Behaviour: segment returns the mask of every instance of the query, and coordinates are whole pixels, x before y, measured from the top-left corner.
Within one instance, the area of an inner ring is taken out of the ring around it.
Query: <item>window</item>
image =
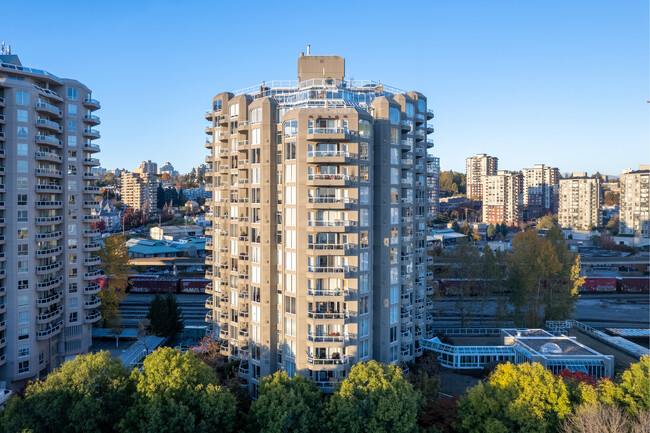
[[[17,137],[20,138],[28,138],[29,136],[29,127],[25,126],[17,126]]]
[[[399,208],[395,207],[390,209],[390,223],[393,224],[399,224],[400,219],[399,218]]]
[[[17,296],[17,303],[18,307],[28,306],[27,305],[29,304],[29,295],[27,294],[22,294]]]
[[[77,146],[77,137],[73,135],[67,137],[68,142],[68,146],[75,147]]]
[[[20,156],[27,156],[28,154],[28,144],[26,143],[17,143],[16,147],[17,149],[17,155]]]
[[[76,132],[77,130],[77,121],[68,120],[68,131],[71,132]]]
[[[69,298],[69,307],[72,308],[77,308],[78,306],[78,298],[76,297],[73,297]]]
[[[19,280],[18,283],[18,290],[23,290],[28,288],[29,281],[27,280]]]
[[[78,283],[74,282],[70,282],[68,288],[69,293],[77,293],[78,289]]]
[[[389,312],[389,321],[391,325],[393,324],[397,324],[399,321],[399,307],[397,306],[391,306]]]
[[[29,121],[28,116],[28,112],[27,110],[19,109],[17,111],[17,121],[19,122],[23,122],[25,123]]]
[[[29,346],[27,345],[23,345],[18,347],[18,357],[22,357],[29,356],[29,351],[30,353]]]
[[[28,255],[28,244],[18,244],[17,247],[18,252],[18,256],[24,256]]]
[[[76,117],[77,115],[77,105],[75,104],[69,104],[68,107],[68,115]]]
[[[20,239],[28,239],[28,229],[26,228],[19,228],[17,231],[17,238]]]
[[[365,358],[369,356],[368,340],[361,340],[359,344],[359,358]]]
[[[397,335],[398,335],[397,331],[397,327],[391,327],[390,330],[390,343],[393,343],[397,341]]]
[[[78,274],[77,268],[69,268],[69,278],[75,278],[79,275]]]
[[[28,178],[26,177],[24,177],[20,176],[22,177],[17,177],[16,180],[17,188],[20,189],[27,189],[28,187]]]
[[[27,173],[28,171],[28,161],[24,160],[17,160],[17,172],[22,173]]]
[[[400,115],[400,111],[398,108],[390,107],[389,110],[389,119],[391,123],[395,124],[399,124],[401,116]]]
[[[362,137],[367,138],[371,137],[372,133],[372,128],[370,122],[366,120],[360,120],[359,123],[359,135]]]
[[[18,369],[18,373],[24,373],[29,372],[29,362],[28,360],[26,361],[20,361],[19,364]]]
[[[260,306],[256,305],[251,305],[251,321],[255,323],[260,323],[261,318],[260,311]]]
[[[27,327],[22,327],[24,328],[19,328],[18,335],[18,339],[21,340],[28,339],[29,337],[29,328]]]
[[[370,319],[366,318],[365,319],[361,319],[359,322],[359,337],[364,337],[369,335],[369,320]]]
[[[361,293],[365,293],[369,292],[369,275],[367,274],[363,274],[359,276],[359,292]]]
[[[261,141],[261,130],[258,128],[256,128],[251,130],[251,145],[260,145]]]
[[[391,164],[395,165],[399,165],[400,163],[400,153],[398,149],[396,148],[390,148],[390,152]]]
[[[406,103],[405,106],[405,111],[407,116],[409,117],[413,117],[414,115],[414,105],[411,103]]]
[[[18,324],[24,324],[29,323],[29,311],[20,311],[22,312],[18,312]]]
[[[287,313],[292,314],[296,314],[296,298],[291,296],[285,296],[284,299],[284,312]]]
[[[230,117],[237,117],[239,113],[239,104],[231,104],[229,110]]]
[[[395,304],[399,302],[399,286],[394,286],[390,287],[390,296],[389,300],[390,304]]]
[[[390,171],[391,175],[390,179],[390,183],[393,185],[398,185],[400,181],[400,170],[397,168],[391,168]]]
[[[295,160],[296,156],[296,143],[294,142],[287,142],[286,145],[285,156],[285,160]]]
[[[284,136],[286,138],[295,137],[297,134],[297,120],[293,120],[289,121],[285,121],[283,126]]]
[[[16,103],[17,105],[28,106],[29,104],[29,93],[25,91],[17,90],[16,93]]]
[[[67,91],[67,96],[68,100],[75,101],[79,100],[78,99],[78,90],[74,88],[68,88]]]
[[[222,110],[223,102],[222,100],[217,100],[213,102],[213,107],[214,111],[220,111]]]
[[[256,124],[261,122],[262,120],[262,109],[260,108],[257,108],[250,110],[250,114],[249,119],[251,124]]]
[[[18,194],[17,197],[17,205],[20,206],[25,206],[29,203],[27,203],[28,199],[28,195],[26,194]]]
[[[296,333],[296,319],[291,317],[285,317],[285,335],[293,337],[295,337]]]
[[[77,322],[78,320],[78,313],[76,312],[71,312],[69,316],[69,322],[72,323]]]

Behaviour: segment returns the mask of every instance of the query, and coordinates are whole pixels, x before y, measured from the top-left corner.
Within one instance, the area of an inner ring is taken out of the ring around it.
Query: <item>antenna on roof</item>
[[[307,48],[306,55],[310,56],[308,55],[310,55],[310,46],[308,43]]]
[[[3,40],[0,45],[0,55],[4,55],[4,48],[5,44],[4,40]]]
[[[11,46],[9,45],[7,45],[7,55],[10,55],[11,53]]]

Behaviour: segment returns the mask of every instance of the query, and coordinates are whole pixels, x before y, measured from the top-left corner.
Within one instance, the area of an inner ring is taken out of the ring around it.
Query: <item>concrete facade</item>
[[[0,298],[0,379],[6,387],[17,389],[50,372],[64,361],[87,351],[91,343],[91,327],[102,317],[97,309],[101,303],[97,295],[100,287],[93,281],[102,276],[98,269],[99,259],[90,253],[101,248],[95,238],[101,235],[90,224],[99,221],[99,216],[90,213],[98,204],[93,197],[100,192],[95,183],[99,176],[90,170],[100,164],[95,155],[100,149],[94,141],[100,137],[100,132],[92,128],[101,122],[93,112],[100,108],[100,103],[92,98],[90,89],[76,80],[62,79],[42,70],[23,66],[16,55],[0,55],[0,143],[2,164],[0,168]]]
[[[474,200],[483,200],[484,190],[484,177],[490,175],[495,175],[498,170],[498,158],[489,156],[485,154],[478,154],[477,156],[466,158],[466,184],[467,196]]]
[[[521,174],[503,170],[499,170],[496,175],[485,176],[483,179],[484,185],[483,208],[483,222],[487,224],[498,224],[505,223],[510,226],[518,226],[521,222]]]
[[[589,230],[602,225],[600,178],[587,177],[585,173],[573,173],[572,177],[559,180],[559,193],[558,222],[560,227],[581,230]]]
[[[632,234],[646,238],[650,237],[650,204],[649,197],[650,189],[649,185],[650,173],[650,166],[640,166],[639,170],[624,172],[620,178],[620,210],[619,233],[627,235]]]
[[[522,171],[523,180],[522,189],[522,204],[526,213],[526,218],[529,220],[535,219],[550,213],[553,214],[557,213],[558,206],[559,168],[548,167],[543,164],[535,164],[534,168],[524,168]]]
[[[125,172],[120,175],[121,185],[121,191],[122,201],[127,207],[131,207],[137,210],[144,210],[150,212],[156,211],[158,206],[157,195],[158,181],[155,175],[148,173],[135,173]]]
[[[434,116],[426,107],[426,97],[416,92],[405,92],[383,85],[344,81],[344,60],[337,56],[304,56],[299,59],[299,82],[269,82],[233,93],[222,93],[213,98],[213,109],[206,114],[210,170],[206,187],[214,192],[208,202],[213,228],[206,230],[209,269],[205,277],[210,278],[207,320],[225,355],[242,360],[240,371],[255,395],[259,378],[281,369],[311,377],[326,391],[332,391],[336,382],[346,377],[351,365],[361,360],[376,359],[385,362],[406,362],[423,353],[420,344],[430,323],[427,276],[426,266],[430,259],[425,252],[427,220],[431,218],[427,180],[428,149],[434,144],[425,137],[434,130],[426,122]]]

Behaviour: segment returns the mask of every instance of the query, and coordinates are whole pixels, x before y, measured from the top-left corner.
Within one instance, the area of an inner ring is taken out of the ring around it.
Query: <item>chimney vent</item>
[[[310,54],[310,46],[308,43],[307,48],[306,54],[309,56]]]

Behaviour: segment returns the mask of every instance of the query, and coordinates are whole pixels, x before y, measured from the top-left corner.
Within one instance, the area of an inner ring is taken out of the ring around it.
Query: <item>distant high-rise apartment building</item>
[[[429,206],[429,212],[435,218],[440,211],[439,206],[439,186],[440,164],[440,158],[436,157],[432,157],[427,162],[427,179]]]
[[[498,224],[505,223],[510,226],[516,226],[520,224],[521,220],[521,189],[522,177],[520,173],[499,170],[496,175],[484,176],[484,184],[483,205],[482,209],[483,215],[483,222],[487,224]]]
[[[178,173],[170,162],[166,162],[162,167],[158,168],[158,174],[168,174],[172,177],[176,176]]]
[[[571,177],[559,180],[559,192],[558,223],[563,228],[568,228],[580,230],[588,230],[602,225],[600,178],[588,177],[586,173],[573,173]]]
[[[77,80],[60,78],[43,70],[23,66],[17,56],[1,52],[0,58],[0,180],[0,380],[16,390],[50,372],[64,361],[88,350],[91,344],[91,328],[102,317],[97,309],[101,303],[97,295],[101,288],[94,281],[101,276],[99,258],[90,254],[100,248],[99,231],[92,228],[91,223],[99,221],[99,216],[91,215],[91,210],[98,205],[93,196],[99,192],[96,182],[99,176],[90,170],[100,164],[95,155],[100,149],[94,141],[101,135],[94,127],[101,121],[93,112],[100,108],[100,103],[92,98],[90,89]]]
[[[650,166],[646,165],[641,165],[638,170],[624,172],[620,177],[620,209],[619,232],[622,234],[631,234],[644,237],[650,237],[649,181],[650,175]]]
[[[158,205],[157,196],[158,181],[155,175],[147,173],[138,174],[138,173],[123,172],[120,177],[122,202],[128,207],[131,207],[137,210],[145,210],[149,212],[156,211]]]
[[[485,176],[496,174],[498,169],[498,158],[489,156],[485,154],[478,154],[477,156],[466,158],[466,189],[468,197],[475,200],[483,200],[484,191],[483,182]]]
[[[134,170],[134,173],[141,174],[157,174],[158,170],[158,166],[157,163],[150,161],[152,160],[148,160],[146,161],[142,161],[139,166],[139,167]]]
[[[533,168],[523,168],[523,186],[522,203],[528,220],[535,219],[550,213],[557,214],[559,172],[558,168],[549,167],[542,164],[535,164]]]
[[[259,378],[280,369],[312,377],[323,390],[332,391],[336,382],[345,378],[355,362],[372,359],[396,363],[408,361],[423,353],[422,340],[432,332],[431,302],[426,295],[434,290],[426,283],[432,276],[426,265],[433,260],[426,252],[429,211],[427,177],[428,150],[434,143],[426,138],[434,130],[426,121],[434,117],[422,93],[406,92],[376,82],[344,80],[345,60],[338,56],[312,56],[308,54],[298,58],[298,82],[270,82],[232,93],[222,93],[213,98],[213,109],[207,113],[211,170],[208,174],[208,187],[214,191],[211,207],[211,238],[205,247],[212,252],[206,259],[209,280],[206,320],[220,340],[223,354],[243,360],[240,369],[254,395]]]

